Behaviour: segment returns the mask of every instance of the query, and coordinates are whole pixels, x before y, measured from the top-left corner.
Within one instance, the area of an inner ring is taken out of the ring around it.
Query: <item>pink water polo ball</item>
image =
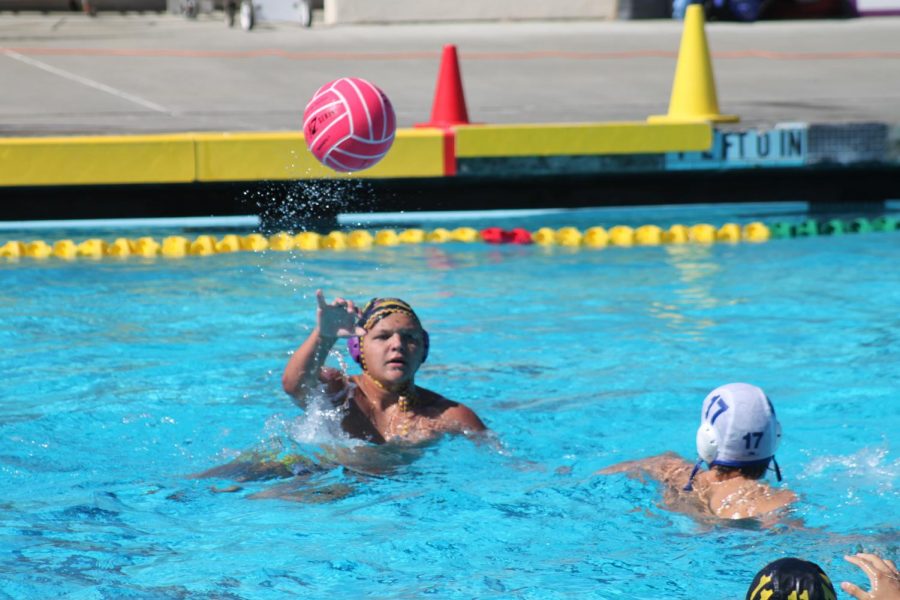
[[[317,91],[306,107],[304,115],[303,131],[308,148],[317,159],[325,165],[337,171],[344,172],[359,171],[373,166],[385,156],[393,143],[396,126],[396,117],[390,101],[383,91],[364,79],[348,77],[339,79],[326,84]]]

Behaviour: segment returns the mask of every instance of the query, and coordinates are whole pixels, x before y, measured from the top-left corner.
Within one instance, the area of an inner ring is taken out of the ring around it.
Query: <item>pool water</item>
[[[411,598],[427,594],[440,598],[739,598],[760,566],[782,556],[797,556],[818,562],[835,580],[866,580],[842,555],[862,550],[900,559],[900,368],[900,235],[885,233],[733,245],[584,249],[446,244],[309,254],[243,253],[177,260],[25,261],[0,265],[0,598]],[[374,295],[399,295],[415,306],[432,336],[432,351],[416,382],[472,406],[493,430],[497,442],[479,444],[457,437],[406,453],[354,444],[335,433],[335,415],[315,406],[307,415],[294,407],[279,387],[283,365],[313,324],[316,287],[363,301]],[[673,450],[692,459],[701,401],[711,388],[730,381],[751,381],[769,392],[785,431],[778,457],[788,486],[802,498],[780,525],[699,521],[660,508],[661,490],[651,482],[593,473],[610,464]],[[187,477],[252,452],[303,455],[320,466],[293,479],[245,482]]]

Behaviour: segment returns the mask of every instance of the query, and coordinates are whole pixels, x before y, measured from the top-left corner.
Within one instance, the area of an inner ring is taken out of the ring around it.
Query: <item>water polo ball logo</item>
[[[337,171],[345,172],[358,171],[371,167],[385,156],[393,143],[396,126],[396,117],[390,101],[378,87],[364,79],[348,77],[332,81],[319,88],[305,109],[303,129],[307,145],[314,156],[325,165]]]

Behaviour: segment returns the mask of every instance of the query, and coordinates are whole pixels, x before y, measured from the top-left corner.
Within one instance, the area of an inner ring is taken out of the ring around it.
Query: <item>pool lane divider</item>
[[[798,223],[776,222],[769,224],[754,222],[743,225],[728,223],[718,227],[706,222],[689,226],[677,224],[666,229],[650,224],[634,228],[622,225],[606,228],[598,226],[583,230],[573,227],[550,228],[546,226],[535,231],[519,228],[508,230],[498,227],[491,227],[479,230],[467,226],[454,229],[438,228],[429,231],[414,228],[397,231],[393,229],[334,231],[324,234],[308,231],[297,233],[280,232],[270,236],[254,233],[246,235],[228,234],[220,237],[200,235],[192,239],[182,236],[169,236],[161,240],[150,237],[128,238],[120,237],[110,242],[95,237],[78,242],[68,239],[53,241],[35,240],[27,242],[11,240],[0,246],[0,257],[8,261],[22,258],[75,260],[79,258],[98,259],[109,257],[179,258],[238,252],[348,250],[365,250],[376,246],[393,247],[410,244],[459,242],[466,243],[509,244],[592,248],[725,243],[734,244],[742,242],[760,243],[775,239],[874,232],[900,231],[900,219],[883,215],[875,219],[858,218],[847,221],[832,219],[825,221],[806,220]]]

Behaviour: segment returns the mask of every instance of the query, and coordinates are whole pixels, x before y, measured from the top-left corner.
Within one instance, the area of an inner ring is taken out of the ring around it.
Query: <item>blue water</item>
[[[752,244],[591,250],[451,244],[309,254],[247,253],[170,260],[0,261],[0,598],[411,598],[729,598],[742,597],[756,570],[773,559],[792,554],[817,562],[836,580],[865,581],[841,556],[861,549],[900,559],[900,350],[900,234],[869,234]],[[406,456],[352,443],[335,433],[334,415],[316,408],[303,415],[279,389],[283,365],[312,325],[317,287],[361,300],[377,295],[399,295],[416,307],[432,336],[432,353],[416,381],[476,409],[497,436],[496,445],[451,438]],[[671,450],[691,458],[701,401],[710,388],[731,381],[751,381],[769,392],[785,431],[778,457],[788,486],[802,499],[780,527],[701,522],[660,508],[661,491],[651,483],[593,473],[606,465]],[[232,493],[216,493],[235,481],[186,477],[252,451],[306,455],[321,467],[294,480],[248,482]],[[597,225],[594,217],[571,225]]]

